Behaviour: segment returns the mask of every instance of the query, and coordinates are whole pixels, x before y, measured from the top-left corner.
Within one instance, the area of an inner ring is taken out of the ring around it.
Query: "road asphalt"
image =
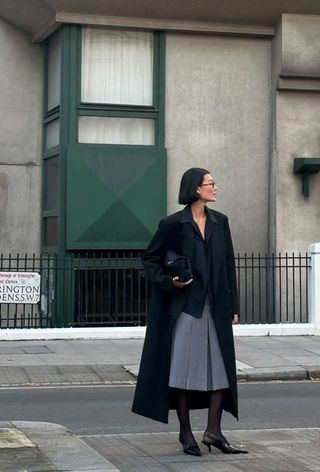
[[[225,432],[228,439],[235,444],[245,444],[250,454],[240,455],[226,455],[217,450],[210,453],[201,445],[202,457],[194,457],[183,454],[175,433],[155,433],[87,436],[75,436],[61,425],[39,422],[8,421],[0,423],[0,472],[46,472],[50,471],[89,472],[115,471],[128,472],[196,471],[235,472],[247,471],[254,472],[289,472],[320,471],[320,428],[282,429],[273,430],[235,431]],[[139,339],[123,340],[82,340],[0,341],[0,388],[72,385],[117,385],[134,383],[138,369],[143,340]],[[236,337],[238,382],[260,381],[320,379],[320,336],[268,336],[264,337]],[[196,436],[200,444],[202,437]]]

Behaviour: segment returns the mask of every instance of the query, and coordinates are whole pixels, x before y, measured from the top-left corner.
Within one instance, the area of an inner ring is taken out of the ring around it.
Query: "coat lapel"
[[[192,268],[195,261],[195,253],[194,234],[193,220],[190,208],[186,206],[181,213],[181,220],[180,218],[181,226],[181,237],[179,243],[181,250],[181,254],[189,258]]]
[[[213,211],[207,208],[206,211],[207,216],[206,227],[206,246],[210,245],[211,249],[210,253],[211,257],[213,291],[215,295],[217,291],[221,265],[221,240],[220,236],[221,232],[221,225],[215,216]]]
[[[210,239],[215,232],[219,223],[218,221],[212,212],[207,208],[206,211],[207,218],[206,222],[206,226],[205,233],[206,244],[208,244]]]

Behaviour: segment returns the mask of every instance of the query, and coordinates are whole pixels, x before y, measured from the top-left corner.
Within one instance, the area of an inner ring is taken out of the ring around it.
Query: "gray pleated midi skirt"
[[[179,388],[179,389],[203,391],[212,391],[225,388],[229,388],[229,384],[213,318],[211,314],[211,309],[208,297],[201,318],[196,318],[186,313],[182,312],[179,316],[173,330],[172,337],[171,360],[170,366],[169,387]]]

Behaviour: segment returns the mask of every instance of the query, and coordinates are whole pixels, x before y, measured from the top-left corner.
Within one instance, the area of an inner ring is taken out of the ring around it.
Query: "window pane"
[[[52,148],[53,147],[59,145],[59,129],[60,123],[59,119],[58,119],[51,122],[46,125],[46,149]]]
[[[51,247],[56,247],[58,244],[58,217],[46,217],[48,218],[44,218],[44,246]]]
[[[48,43],[48,99],[47,110],[50,110],[60,104],[60,85],[61,63],[61,49],[60,30],[58,30],[49,38]]]
[[[108,144],[129,144],[154,145],[154,120],[148,119],[127,118],[93,117],[81,116],[79,119],[79,143],[85,143]]]
[[[58,157],[49,158],[44,160],[44,180],[45,178],[44,185],[45,185],[44,192],[44,210],[58,210],[58,199],[59,177],[59,164]]]
[[[153,47],[153,33],[145,32],[106,30],[101,28],[93,28],[83,27],[82,32],[82,51],[81,100],[85,102],[106,103],[138,105],[152,105]]]

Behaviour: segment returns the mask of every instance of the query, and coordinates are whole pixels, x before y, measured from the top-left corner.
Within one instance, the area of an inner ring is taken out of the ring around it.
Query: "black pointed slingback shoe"
[[[248,451],[239,447],[232,446],[225,438],[218,438],[208,431],[206,431],[203,436],[203,438],[202,443],[207,446],[210,452],[211,452],[211,446],[215,447],[222,451],[223,453],[228,454],[244,454],[248,453]]]
[[[181,432],[179,435],[179,440],[183,448],[184,453],[187,454],[195,456],[201,456],[202,454],[200,449],[198,445],[196,444],[192,446],[191,446],[185,443],[182,437]]]

